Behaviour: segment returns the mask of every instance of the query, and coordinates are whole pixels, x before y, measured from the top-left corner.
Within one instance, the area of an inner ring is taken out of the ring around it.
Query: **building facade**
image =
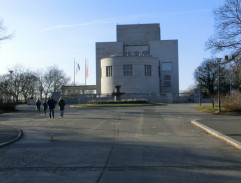
[[[179,91],[179,80],[178,57],[178,40],[161,40],[160,28],[160,24],[135,24],[131,25],[117,25],[116,29],[117,33],[117,42],[96,42],[96,90],[97,94],[111,94],[117,84],[121,86],[121,92],[128,94],[151,94],[166,93],[174,95],[178,95]]]

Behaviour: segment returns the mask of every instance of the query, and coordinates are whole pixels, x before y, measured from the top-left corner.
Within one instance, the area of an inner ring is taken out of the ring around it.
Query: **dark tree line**
[[[224,57],[221,59],[220,64],[215,58],[205,59],[199,67],[195,70],[194,75],[196,82],[201,88],[206,90],[209,96],[213,97],[217,94],[218,90],[218,80],[220,75],[220,83],[219,88],[221,93],[224,94],[231,92],[235,90],[241,91],[241,0],[225,0],[223,5],[214,10],[215,26],[216,33],[210,37],[206,44],[206,48],[214,53],[223,53]],[[218,73],[220,67],[220,73]]]
[[[9,70],[9,73],[0,76],[0,99],[3,102],[13,101],[18,103],[20,99],[21,100],[27,100],[27,98],[36,98],[34,97],[47,98],[53,92],[59,91],[62,85],[66,85],[70,79],[65,74],[63,70],[59,70],[57,66],[53,66],[49,68],[44,71],[35,71],[27,70],[20,66],[15,66],[13,69]]]
[[[27,100],[27,98],[33,98],[38,97],[43,98],[47,98],[52,92],[59,91],[62,85],[66,85],[70,79],[65,75],[64,71],[59,69],[56,65],[48,68],[44,71],[32,71],[28,69],[24,69],[22,66],[16,66],[13,68],[11,68],[7,74],[0,75],[0,103],[5,103],[14,102],[18,103],[21,100]],[[8,34],[6,27],[4,27],[2,19],[0,22],[0,42],[13,38],[13,34]]]
[[[194,77],[197,82],[198,86],[199,86],[206,91],[207,91],[208,95],[212,97],[216,95],[218,92],[218,79],[220,82],[220,91],[223,95],[224,94],[231,92],[234,90],[241,90],[241,65],[239,61],[228,62],[224,63],[220,63],[215,59],[207,59],[202,62],[202,64],[195,70],[194,75]]]

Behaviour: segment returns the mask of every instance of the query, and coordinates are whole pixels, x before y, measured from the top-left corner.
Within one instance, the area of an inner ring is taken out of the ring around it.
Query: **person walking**
[[[46,100],[45,100],[43,104],[44,109],[44,113],[46,117],[47,106],[48,107]]]
[[[60,117],[63,118],[64,112],[65,102],[62,97],[61,97],[58,102],[59,107],[60,111]]]
[[[51,116],[54,120],[54,111],[56,103],[56,102],[51,95],[47,102],[47,104],[49,108],[49,117],[51,120]],[[52,113],[52,117],[51,115]]]
[[[40,99],[38,98],[35,104],[36,105],[36,109],[38,113],[40,113],[40,109],[41,103]]]

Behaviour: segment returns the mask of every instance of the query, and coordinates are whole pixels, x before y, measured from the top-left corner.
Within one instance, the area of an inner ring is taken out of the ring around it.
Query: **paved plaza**
[[[160,106],[124,107],[110,107],[66,108],[64,119],[59,119],[59,111],[55,110],[56,114],[55,119],[50,119],[42,113],[37,115],[34,106],[18,105],[19,112],[0,114],[0,127],[4,126],[7,129],[22,129],[23,135],[21,139],[9,145],[0,148],[0,183],[40,183],[44,182],[89,183],[154,183],[167,182],[184,183],[199,182],[236,183],[241,182],[241,151],[222,141],[206,133],[189,122],[193,119],[214,127],[218,123],[225,125],[230,121],[236,122],[240,120],[240,116],[225,117],[218,115],[212,115],[199,112],[194,109],[195,104],[169,104]],[[220,127],[220,130],[227,131],[226,135],[230,135],[239,140],[241,132],[240,123],[236,123],[235,133],[231,132],[226,127]]]

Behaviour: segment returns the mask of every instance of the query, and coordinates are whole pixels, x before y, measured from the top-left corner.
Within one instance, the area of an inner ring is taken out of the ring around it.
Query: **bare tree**
[[[218,71],[219,63],[215,60],[217,59],[205,59],[200,66],[199,69],[195,70],[194,75],[194,77],[199,86],[206,89],[208,91],[208,95],[212,97],[216,94],[217,94],[218,82]],[[223,94],[224,93],[228,92],[230,88],[229,85],[229,79],[228,74],[229,72],[225,66],[225,64],[221,64],[220,67],[220,90]]]
[[[50,94],[55,91],[59,91],[62,86],[62,85],[66,85],[70,79],[70,78],[66,77],[66,76],[63,70],[59,70],[57,66],[53,66],[49,68],[44,72],[40,72],[40,71],[35,72],[28,70],[24,69],[21,65],[16,65],[15,67],[10,70],[9,74],[6,74],[2,76],[0,76],[0,100],[7,100],[11,99],[15,102],[19,102],[19,99],[25,99],[25,102],[28,97],[32,98],[38,96],[42,98],[44,94],[45,99]]]
[[[47,95],[51,94],[53,92],[59,91],[61,89],[62,85],[66,85],[69,82],[70,78],[66,77],[66,76],[63,70],[58,69],[58,67],[57,66],[53,66],[49,68],[48,68],[43,77],[42,85],[44,90],[45,98],[47,98]]]
[[[11,81],[11,76],[9,74],[5,74],[7,75],[0,76],[0,93],[1,98],[0,100],[5,103],[6,102],[12,101],[12,97],[14,94],[14,92]]]
[[[241,91],[241,63],[239,59],[235,59],[233,62],[228,64],[229,70],[229,76],[230,86],[230,90],[234,89],[239,90]]]
[[[17,65],[12,68],[14,69],[10,69],[10,77],[9,81],[11,89],[13,92],[12,94],[16,103],[18,103],[20,98],[21,98],[22,90],[22,86],[21,86],[22,84],[23,74],[25,71],[25,70],[21,65]]]
[[[9,39],[10,39],[14,36],[11,34],[7,34],[7,30],[6,27],[3,26],[3,22],[4,21],[0,20],[0,41],[6,40]]]
[[[236,56],[240,54],[241,52],[241,0],[225,0],[225,4],[214,11],[215,23],[216,33],[207,41],[206,45],[207,49],[211,49],[214,52],[228,51]]]
[[[205,88],[207,89],[210,96],[214,95],[215,93],[215,81],[218,74],[217,75],[217,70],[218,64],[214,61],[216,60],[210,59],[206,59],[198,68],[194,73],[194,77],[197,83],[200,87]]]
[[[21,84],[20,82],[21,89],[21,93],[23,96],[25,100],[26,101],[28,97],[33,98],[37,90],[36,88],[38,80],[37,76],[34,72],[28,71],[23,72],[20,76]]]

